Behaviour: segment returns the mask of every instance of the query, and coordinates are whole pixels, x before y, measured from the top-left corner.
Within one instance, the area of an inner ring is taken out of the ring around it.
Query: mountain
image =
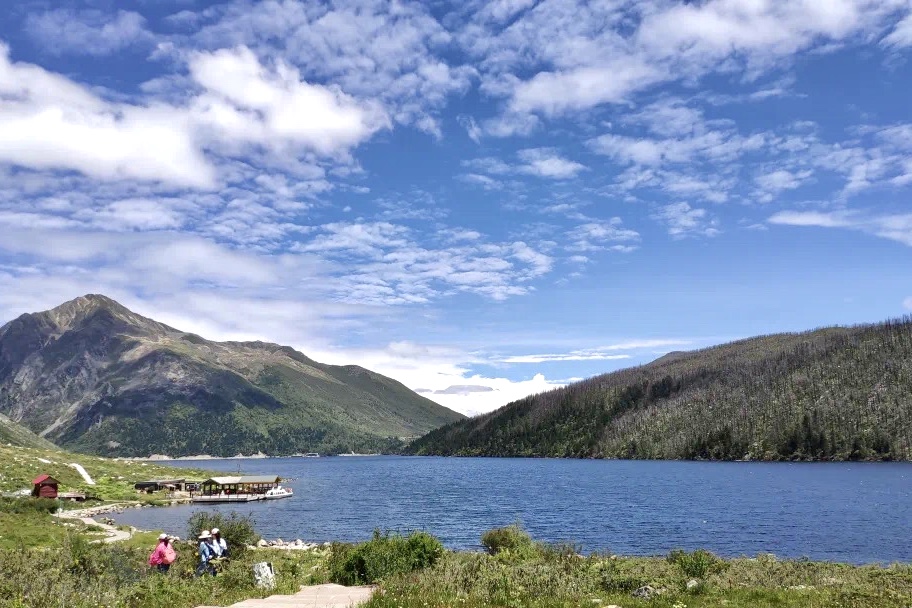
[[[17,447],[23,447],[45,449],[56,449],[52,443],[40,437],[31,431],[20,425],[13,422],[6,416],[0,414],[0,444],[8,444]]]
[[[840,460],[910,460],[912,445],[912,317],[872,325],[827,328],[805,333],[769,335],[697,351],[671,353],[647,365],[614,372],[514,402],[491,413],[446,425],[413,442],[408,449],[415,454],[669,459]]]
[[[263,342],[213,342],[138,315],[105,296],[87,295],[45,312],[23,315],[0,328],[0,413],[52,442],[72,450],[111,456],[141,456],[157,453],[175,456],[195,454],[230,455],[241,453],[289,454],[299,452],[379,451],[396,448],[401,437],[413,437],[464,417],[417,394],[396,381],[357,366],[334,366],[318,363],[291,348]]]

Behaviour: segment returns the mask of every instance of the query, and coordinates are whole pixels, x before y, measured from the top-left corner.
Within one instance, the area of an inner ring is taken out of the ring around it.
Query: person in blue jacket
[[[207,530],[203,530],[198,538],[199,542],[199,564],[196,570],[196,576],[201,576],[208,572],[215,577],[216,571],[211,561],[215,556],[211,544],[211,533]]]

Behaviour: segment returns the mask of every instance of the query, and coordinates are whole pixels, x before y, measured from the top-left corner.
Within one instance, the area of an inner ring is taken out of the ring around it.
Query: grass
[[[138,533],[123,543],[103,545],[86,542],[90,535],[84,528],[48,526],[42,518],[50,518],[40,502],[0,510],[0,521],[19,535],[17,539],[0,538],[0,608],[100,608],[188,608],[201,605],[224,606],[247,599],[293,593],[301,586],[326,582],[377,583],[380,588],[365,608],[555,608],[617,606],[628,608],[907,608],[912,605],[912,565],[859,566],[802,560],[780,560],[771,555],[725,560],[704,551],[674,551],[666,557],[581,556],[573,546],[552,546],[535,542],[517,525],[485,533],[487,553],[442,551],[438,540],[423,532],[406,536],[376,534],[371,540],[356,545],[336,544],[331,549],[304,552],[266,549],[239,553],[220,567],[219,576],[195,578],[196,544],[189,540],[176,543],[178,558],[168,575],[153,573],[145,563],[157,540],[157,532]],[[251,566],[260,560],[273,563],[278,587],[268,591],[255,586]],[[654,592],[650,598],[635,598],[633,592],[648,585]]]
[[[214,472],[197,469],[169,467],[147,462],[110,459],[72,453],[61,450],[41,449],[0,445],[0,492],[11,492],[31,488],[31,480],[45,472],[60,481],[60,492],[75,491],[85,492],[107,501],[136,500],[148,503],[162,500],[163,495],[137,494],[133,486],[134,482],[152,479],[184,478],[201,480],[216,474]],[[83,466],[97,485],[88,485],[70,463],[77,463]]]
[[[613,558],[602,556],[581,557],[548,553],[520,561],[506,561],[487,554],[448,553],[436,566],[417,573],[388,580],[366,608],[426,608],[440,606],[457,606],[465,608],[518,607],[545,608],[618,605],[623,607],[678,608],[726,607],[731,608],[830,608],[839,606],[857,608],[907,608],[912,600],[912,568],[906,565],[859,567],[826,563],[783,561],[767,558],[722,561],[723,567],[701,579],[689,590],[687,584],[691,579],[677,566],[664,558]],[[662,592],[648,599],[633,598],[632,591],[647,585]]]
[[[169,573],[162,575],[148,569],[146,562],[151,546],[141,549],[125,546],[89,544],[80,535],[68,535],[60,547],[52,551],[36,549],[0,553],[0,608],[99,608],[190,608],[201,605],[225,606],[245,599],[295,593],[302,585],[325,582],[324,553],[260,550],[226,563],[217,577],[193,578],[196,561],[194,544],[179,543],[177,560]],[[271,561],[276,573],[277,588],[271,590],[259,589],[254,584],[252,566],[255,561]]]

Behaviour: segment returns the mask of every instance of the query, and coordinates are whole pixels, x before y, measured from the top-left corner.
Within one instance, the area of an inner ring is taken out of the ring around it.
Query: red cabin
[[[55,499],[58,497],[58,489],[59,481],[46,474],[43,474],[33,480],[33,485],[32,496],[35,497]]]

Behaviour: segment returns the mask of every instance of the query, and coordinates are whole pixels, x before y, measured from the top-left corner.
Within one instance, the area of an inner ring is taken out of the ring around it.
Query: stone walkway
[[[250,599],[234,604],[229,608],[346,608],[358,606],[370,599],[376,587],[371,586],[349,587],[333,584],[326,584],[313,586],[302,587],[300,591],[293,595],[276,595],[259,599]],[[197,608],[215,608],[207,606],[201,606]]]

